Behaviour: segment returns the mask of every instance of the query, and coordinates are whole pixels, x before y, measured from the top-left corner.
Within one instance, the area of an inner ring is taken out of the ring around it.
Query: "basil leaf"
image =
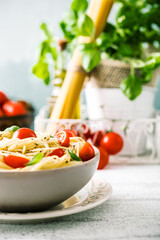
[[[79,15],[77,24],[78,30],[79,35],[86,36],[94,37],[95,31],[95,29],[94,24],[92,20],[88,15],[84,13],[80,13]]]
[[[79,157],[74,153],[73,152],[72,150],[68,150],[70,156],[73,160],[77,161],[81,161],[81,158]]]
[[[91,50],[86,50],[82,52],[82,65],[86,72],[89,72],[98,65],[101,59],[101,57],[100,52],[96,49],[89,49]]]
[[[97,46],[92,42],[90,43],[83,43],[78,45],[78,49],[82,52],[84,51],[91,50]]]
[[[40,27],[44,32],[44,33],[48,39],[52,40],[53,38],[53,36],[51,32],[46,24],[47,23],[42,23]]]
[[[77,12],[81,11],[84,12],[88,7],[88,1],[86,0],[73,0],[72,4],[71,5],[71,9]]]
[[[104,33],[101,33],[99,37],[96,39],[96,43],[98,47],[101,51],[106,51],[107,48],[110,47],[113,41],[113,36],[108,33],[102,32]]]
[[[77,17],[74,11],[72,10],[69,11],[64,15],[63,20],[59,23],[60,27],[63,32],[65,38],[70,41],[75,38],[75,37],[77,34]]]
[[[14,132],[19,129],[19,127],[15,125],[14,125],[10,127],[5,129],[4,131],[13,132]]]
[[[54,61],[58,60],[57,59],[57,51],[55,47],[51,47],[51,41],[47,40],[46,40],[42,42],[40,46],[40,52],[39,56],[40,54],[40,59],[45,59],[47,53],[50,53],[51,54]]]
[[[50,82],[50,74],[48,68],[48,63],[46,63],[46,61],[42,58],[41,57],[37,64],[34,65],[32,69],[32,73],[37,76],[37,77],[42,79],[47,86]]]
[[[139,94],[140,96],[140,94],[142,90],[142,86],[141,79],[138,78],[134,75],[130,75],[122,81],[120,87],[122,91],[130,100],[134,100]]]
[[[42,153],[38,153],[36,154],[35,154],[31,160],[25,165],[28,166],[29,166],[33,165],[37,163],[43,158],[44,154]]]

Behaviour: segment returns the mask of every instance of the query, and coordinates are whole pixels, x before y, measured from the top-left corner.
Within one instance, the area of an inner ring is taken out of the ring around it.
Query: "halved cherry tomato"
[[[100,145],[100,142],[102,138],[105,134],[105,132],[101,130],[97,131],[94,133],[92,140],[93,144],[93,145],[98,146]]]
[[[56,134],[54,137],[54,138],[58,139],[61,145],[61,146],[68,147],[69,147],[69,144],[70,142],[68,133],[64,131],[60,131],[57,133]]]
[[[9,116],[22,115],[26,114],[27,112],[25,108],[22,103],[20,103],[12,101],[8,101],[4,103],[2,107],[3,110],[6,116]]]
[[[63,149],[62,149],[58,148],[60,149],[56,149],[51,152],[48,156],[52,156],[55,155],[59,157],[61,157],[65,154],[64,153]]]
[[[94,157],[95,156],[95,152],[93,148],[90,143],[86,142],[82,148],[79,153],[79,157],[80,157],[82,161],[86,161]]]
[[[6,155],[8,156],[4,156],[4,162],[8,165],[13,168],[25,167],[25,163],[26,164],[30,161],[27,159],[22,157],[11,155]]]
[[[8,101],[8,97],[1,91],[0,92],[0,104],[1,106],[4,102]]]
[[[103,149],[104,148],[100,146],[99,148],[98,146],[98,148],[100,152],[100,158],[98,166],[97,170],[98,169],[102,169],[108,164],[109,160],[109,154]]]
[[[76,137],[76,133],[72,130],[68,129],[63,130],[68,133],[69,137]]]
[[[33,137],[36,138],[37,137],[35,133],[35,132],[28,128],[20,128],[14,132],[13,137],[13,138],[17,138],[21,139]]]
[[[108,132],[110,133],[106,133],[102,138],[100,144],[108,153],[109,154],[113,155],[116,154],[122,150],[123,146],[123,140],[121,136],[117,133],[113,132]]]

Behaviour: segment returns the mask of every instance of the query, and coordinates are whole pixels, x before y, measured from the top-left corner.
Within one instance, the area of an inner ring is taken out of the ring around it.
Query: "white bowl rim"
[[[95,146],[91,146],[94,148],[95,152],[95,156],[87,161],[86,161],[81,164],[72,165],[72,166],[56,168],[52,169],[44,170],[28,171],[12,171],[6,170],[0,171],[0,176],[3,175],[17,175],[15,176],[20,175],[29,175],[27,174],[32,175],[41,174],[45,174],[53,172],[59,172],[64,171],[64,169],[67,171],[72,168],[76,168],[88,165],[92,162],[94,162],[98,161],[97,158],[99,154],[99,150]]]

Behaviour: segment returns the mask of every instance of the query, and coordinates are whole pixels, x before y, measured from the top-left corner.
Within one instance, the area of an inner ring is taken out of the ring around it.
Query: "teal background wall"
[[[48,23],[56,34],[59,34],[58,23],[60,20],[64,11],[69,7],[71,1],[69,0],[7,0],[0,0],[0,89],[8,94],[10,98],[17,99],[23,99],[31,102],[35,107],[37,111],[41,106],[46,104],[46,99],[51,93],[51,86],[45,86],[42,81],[38,79],[31,74],[31,69],[36,59],[36,49],[42,38],[42,36],[39,27],[42,21],[44,21]]]

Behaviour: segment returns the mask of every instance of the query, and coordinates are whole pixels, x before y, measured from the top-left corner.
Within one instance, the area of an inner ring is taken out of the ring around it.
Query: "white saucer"
[[[83,189],[73,196],[57,206],[49,209],[50,210],[40,212],[26,213],[6,213],[0,212],[0,223],[11,223],[15,224],[36,223],[48,222],[60,217],[61,217],[77,213],[82,212],[95,207],[101,204],[107,200],[110,196],[112,192],[112,188],[110,184],[103,179],[97,178],[94,177]]]

